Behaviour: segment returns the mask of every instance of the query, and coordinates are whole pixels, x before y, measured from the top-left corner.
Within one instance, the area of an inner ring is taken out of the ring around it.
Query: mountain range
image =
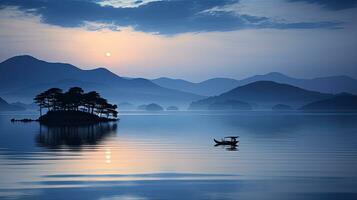
[[[25,110],[25,108],[20,106],[10,104],[4,100],[5,99],[0,98],[0,111],[18,111]]]
[[[206,109],[210,109],[210,107],[218,105],[230,105],[232,101],[239,102],[240,105],[243,105],[243,103],[247,103],[255,108],[263,108],[261,109],[269,108],[269,109],[278,104],[282,104],[291,106],[297,108],[309,103],[325,99],[331,98],[335,95],[306,90],[304,89],[286,84],[278,83],[271,81],[258,81],[242,86],[236,87],[236,88],[217,96],[215,96],[204,99],[191,103],[190,109],[200,109],[198,110]],[[245,107],[238,107],[239,110]],[[246,109],[250,107],[245,106]]]
[[[60,88],[64,90],[76,86],[83,88],[86,92],[95,90],[102,94],[107,99],[118,104],[125,102],[132,105],[156,103],[166,106],[180,106],[186,108],[191,103],[190,109],[209,109],[218,110],[222,108],[227,109],[246,109],[271,107],[277,104],[281,104],[298,108],[306,104],[327,99],[334,97],[335,93],[347,92],[357,94],[357,80],[347,76],[338,76],[309,79],[299,79],[290,77],[280,73],[274,72],[263,75],[258,75],[240,80],[225,78],[214,78],[198,83],[194,83],[179,79],[162,78],[151,80],[140,78],[121,77],[104,68],[98,68],[91,70],[83,70],[70,64],[62,63],[53,63],[40,60],[28,55],[15,56],[0,63],[0,96],[10,102],[19,102],[12,105],[2,102],[3,105],[13,106],[21,107],[25,103],[32,103],[34,96],[39,93],[52,87]]]
[[[40,60],[28,55],[16,56],[6,60],[0,64],[0,96],[11,102],[19,101],[27,103],[31,102],[35,95],[52,87],[57,87],[64,90],[74,86],[82,87],[86,91],[94,90],[99,92],[110,101],[117,102],[145,103],[156,102],[166,105],[177,104],[187,104],[191,101],[201,99],[202,96],[195,94],[176,90],[162,87],[146,79],[140,78],[134,78],[130,79],[121,77],[104,68],[99,68],[91,70],[82,70],[70,64],[62,63],[52,63]]]
[[[218,95],[233,89],[239,86],[241,86],[258,81],[270,81],[287,84],[305,89],[319,92],[336,94],[344,92],[355,94],[357,94],[357,79],[352,78],[347,76],[336,76],[324,77],[309,79],[301,79],[290,77],[281,73],[276,72],[272,72],[267,74],[261,75],[257,75],[247,78],[239,80],[227,78],[215,78],[204,81],[203,82],[195,83],[180,79],[160,78],[151,80],[155,83],[163,87],[189,92],[205,96],[211,96]]]

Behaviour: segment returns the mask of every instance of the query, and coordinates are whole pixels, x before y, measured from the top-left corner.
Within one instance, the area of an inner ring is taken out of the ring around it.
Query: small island
[[[38,120],[39,122],[44,124],[59,125],[67,125],[90,124],[102,122],[116,121],[118,113],[116,110],[118,106],[108,103],[108,101],[100,96],[100,94],[94,91],[86,93],[84,93],[83,89],[79,87],[71,87],[68,91],[63,93],[62,89],[56,88],[52,88],[46,91],[39,94],[34,98],[34,102],[39,106],[40,110],[40,116]],[[42,110],[47,108],[47,113],[42,116]]]
[[[165,109],[168,111],[177,111],[180,109],[176,106],[170,106]]]
[[[163,111],[164,110],[163,107],[157,104],[153,103],[150,103],[152,104],[148,104],[146,107],[146,110],[149,111]]]
[[[306,105],[305,105],[299,109],[305,111],[316,111],[316,112],[320,111],[324,111],[345,112],[355,112],[357,109],[357,96],[352,94],[346,93],[340,93],[342,94],[338,94],[331,98],[313,102]]]
[[[155,103],[153,103],[146,105],[142,105],[138,106],[138,110],[153,111],[162,111],[164,110],[163,107]]]

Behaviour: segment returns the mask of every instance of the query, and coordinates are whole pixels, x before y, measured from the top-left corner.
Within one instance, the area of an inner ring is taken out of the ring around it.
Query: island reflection
[[[35,139],[38,146],[52,149],[56,149],[60,148],[67,147],[75,149],[84,145],[97,145],[103,140],[107,137],[116,133],[117,127],[117,123],[99,123],[95,124],[76,126],[57,126],[41,125],[39,134],[36,135]]]

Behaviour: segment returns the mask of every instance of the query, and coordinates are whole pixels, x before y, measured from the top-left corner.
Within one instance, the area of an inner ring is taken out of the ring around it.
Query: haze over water
[[[344,114],[328,113],[313,114],[293,112],[266,112],[251,111],[247,112],[212,113],[206,112],[169,112],[149,113],[131,112],[121,113],[120,121],[115,123],[95,125],[87,127],[73,127],[61,128],[41,126],[37,123],[11,123],[10,118],[35,118],[36,114],[4,113],[0,114],[0,199],[170,199],[182,199],[184,194],[184,199],[357,199],[357,193],[357,147],[357,113]],[[235,149],[214,146],[213,138],[220,138],[229,135],[240,135],[240,145]]]

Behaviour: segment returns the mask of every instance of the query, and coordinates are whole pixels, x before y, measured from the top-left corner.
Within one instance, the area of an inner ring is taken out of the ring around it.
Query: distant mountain
[[[38,107],[35,103],[27,104],[20,102],[14,102],[16,103],[12,103],[10,104],[16,106],[21,107],[28,110],[37,110],[38,108]]]
[[[190,90],[195,88],[196,84],[185,80],[179,79],[174,79],[163,77],[159,78],[150,80],[155,84],[168,88],[182,90]]]
[[[224,92],[226,92],[236,87],[259,81],[274,81],[274,82],[287,84],[298,87],[308,90],[316,91],[326,93],[331,93],[335,94],[345,92],[357,94],[357,80],[347,76],[337,76],[325,77],[310,79],[301,79],[293,78],[277,72],[272,72],[267,74],[261,75],[256,75],[245,79],[239,80],[232,79],[226,78],[218,78],[210,79],[206,81],[195,83],[190,82],[180,79],[176,79],[162,78],[151,80],[155,83],[163,87],[184,91],[202,95],[207,96],[211,96],[218,95]]]
[[[272,81],[291,85],[305,89],[315,91],[319,91],[319,92],[336,94],[344,92],[353,93],[357,94],[357,80],[347,76],[336,76],[324,77],[309,79],[303,79],[293,78],[277,72],[274,72],[263,75],[257,75],[240,81],[240,84],[246,84],[258,81],[266,80],[267,81]]]
[[[4,99],[0,98],[0,111],[18,111],[25,110],[25,108],[15,105],[12,105],[5,101]]]
[[[112,101],[117,102],[146,103],[154,101],[166,105],[173,103],[184,104],[202,98],[202,96],[190,93],[161,87],[146,79],[138,78],[129,79],[120,77],[104,68],[99,68],[91,70],[83,70],[69,64],[61,63],[51,63],[43,61],[27,55],[13,57],[1,63],[0,64],[0,95],[12,101],[20,101],[30,103],[35,95],[51,87],[57,87],[65,90],[70,87],[77,86],[82,87],[85,91],[94,90],[98,91]]]
[[[173,89],[192,93],[204,96],[211,96],[219,94],[232,89],[240,85],[239,81],[237,80],[226,78],[215,78],[204,81],[199,83],[195,83],[187,81],[181,79],[159,78],[157,79],[153,79],[152,82],[163,87],[169,88]]]
[[[327,110],[332,110],[336,111],[341,110],[357,110],[357,96],[349,94],[340,94],[328,99],[318,101],[310,103],[302,107],[301,110],[311,111],[315,111],[320,110],[320,111]]]
[[[51,63],[43,61],[27,55],[24,56],[19,56],[13,57],[1,63],[0,64],[0,91],[11,91],[15,88],[19,89],[30,86],[35,85],[44,84],[61,81],[66,79],[71,80],[76,80],[86,82],[98,82],[109,83],[112,81],[117,81],[121,78],[117,76],[104,68],[100,68],[92,70],[82,70],[72,65],[63,63]]]
[[[258,108],[270,108],[277,104],[284,104],[292,106],[297,107],[304,105],[308,103],[324,99],[330,98],[334,95],[305,90],[294,86],[278,83],[270,81],[258,81],[253,83],[242,86],[236,88],[218,96],[211,97],[191,103],[190,109],[194,109],[198,107],[208,107],[215,103],[220,102],[232,101],[233,100],[245,102],[250,104]]]

